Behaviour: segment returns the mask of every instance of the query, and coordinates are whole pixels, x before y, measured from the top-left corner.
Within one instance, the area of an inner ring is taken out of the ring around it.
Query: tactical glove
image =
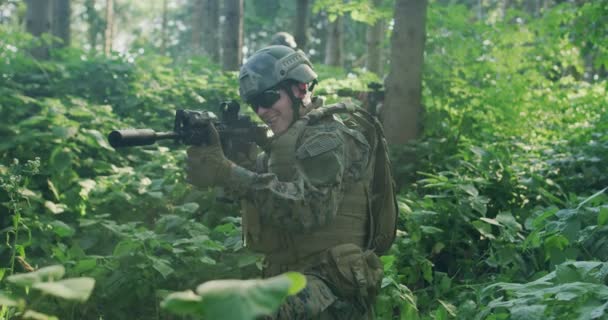
[[[229,181],[231,173],[231,169],[234,164],[225,157],[220,141],[219,135],[215,127],[210,123],[208,127],[209,144],[204,146],[193,146],[188,148],[187,153],[188,157],[187,162],[187,182],[200,188],[205,188],[225,185]]]

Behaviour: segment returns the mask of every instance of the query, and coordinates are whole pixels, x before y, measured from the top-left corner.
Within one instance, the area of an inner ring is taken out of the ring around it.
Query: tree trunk
[[[53,0],[53,24],[52,22],[53,35],[61,39],[62,42],[59,46],[63,47],[65,46],[69,46],[71,41],[70,27],[71,9],[71,4],[70,0]]]
[[[91,47],[90,51],[95,52],[97,48],[97,35],[101,30],[99,24],[99,16],[95,8],[95,0],[85,0],[85,8],[88,26],[88,40]]]
[[[500,16],[503,21],[506,17],[507,12],[510,7],[511,3],[511,1],[509,0],[502,0],[502,2],[500,4]]]
[[[192,29],[191,45],[192,55],[200,55],[202,50],[202,46],[201,44],[203,31],[204,11],[204,0],[193,0],[193,9],[191,19],[191,31]]]
[[[222,63],[224,71],[235,71],[239,69],[242,59],[243,29],[243,0],[228,0],[224,2],[224,13],[225,17],[223,39],[223,44]]]
[[[51,5],[49,0],[27,0],[26,25],[26,31],[37,37],[38,37],[44,33],[51,33]],[[38,59],[48,59],[49,55],[49,47],[43,44],[32,49],[31,54]]]
[[[161,44],[160,53],[161,55],[165,55],[167,46],[168,39],[167,38],[168,33],[167,29],[168,21],[168,12],[167,4],[168,6],[167,0],[163,0],[162,14],[161,35]]]
[[[534,17],[538,15],[539,9],[539,0],[526,0],[525,3],[525,9],[530,15]]]
[[[219,25],[220,5],[218,0],[205,0],[204,3],[203,36],[203,45],[205,53],[216,63],[220,63],[220,44],[219,39],[220,29]]]
[[[381,78],[383,74],[383,55],[382,44],[385,32],[386,26],[385,22],[382,18],[382,20],[377,20],[374,25],[368,26],[366,38],[367,42],[367,55],[366,66],[368,71],[372,72],[376,74]],[[373,0],[373,6],[376,7],[380,6],[383,0]]]
[[[309,6],[310,4],[309,0],[296,0],[295,28],[295,35],[294,35],[297,46],[304,52],[308,44],[308,36],[309,12]]]
[[[343,28],[342,17],[338,16],[333,22],[329,22],[327,33],[326,51],[325,58],[325,64],[333,66],[341,67],[343,64],[343,60],[342,53],[343,49],[342,38]]]
[[[113,18],[114,13],[113,4],[113,0],[106,0],[106,23],[104,37],[104,52],[105,56],[109,56],[112,50],[113,36]]]
[[[422,74],[424,46],[426,34],[425,29],[426,18],[427,0],[396,0],[394,14],[395,23],[391,40],[391,68],[385,84],[386,90],[386,97],[383,109],[381,113],[388,142],[392,144],[403,144],[418,137],[419,131],[419,116],[422,110],[421,100],[422,88]]]

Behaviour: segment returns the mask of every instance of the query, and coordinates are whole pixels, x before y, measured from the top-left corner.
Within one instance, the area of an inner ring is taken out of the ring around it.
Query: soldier
[[[306,275],[308,286],[296,295],[289,297],[272,318],[279,319],[373,319],[372,307],[382,276],[382,266],[374,251],[368,250],[371,224],[369,210],[375,146],[370,145],[362,133],[346,125],[333,115],[320,117],[316,122],[309,118],[322,106],[322,101],[311,96],[318,77],[305,55],[286,46],[276,45],[259,50],[240,69],[240,95],[275,134],[264,147],[266,151],[258,156],[256,169],[251,171],[240,166],[225,157],[216,130],[210,125],[211,144],[203,147],[189,147],[188,152],[188,181],[201,188],[220,186],[243,200],[243,231],[246,246],[265,255],[263,277],[270,277],[289,271],[298,271]]]

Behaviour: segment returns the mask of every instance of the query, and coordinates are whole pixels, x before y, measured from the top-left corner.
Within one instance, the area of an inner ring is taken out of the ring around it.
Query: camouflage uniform
[[[293,148],[296,160],[295,166],[287,168],[288,173],[272,172],[271,156],[274,151],[271,143],[270,156],[262,153],[258,158],[256,173],[246,170],[240,171],[241,177],[234,177],[242,183],[233,192],[244,201],[243,230],[246,245],[267,255],[263,272],[266,278],[288,271],[299,271],[307,276],[308,286],[297,295],[289,297],[277,313],[276,319],[363,319],[371,316],[369,301],[356,301],[336,295],[328,284],[332,282],[318,265],[325,250],[344,241],[340,238],[327,240],[303,257],[292,259],[291,252],[307,247],[306,243],[288,244],[300,235],[314,237],[317,230],[323,229],[327,232],[341,234],[332,224],[344,201],[348,187],[355,182],[368,184],[370,180],[367,169],[371,161],[370,146],[360,132],[349,128],[336,118],[331,117],[313,125],[303,127]],[[369,221],[343,226],[348,229],[356,225],[356,230],[348,230],[352,234],[346,240],[364,249]],[[246,212],[252,209],[256,210],[253,216]],[[315,107],[320,107],[322,103],[317,99]]]

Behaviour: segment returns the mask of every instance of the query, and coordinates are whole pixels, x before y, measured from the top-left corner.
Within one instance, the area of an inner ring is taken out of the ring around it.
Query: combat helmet
[[[274,34],[272,38],[271,39],[270,45],[282,45],[287,46],[295,50],[297,46],[295,39],[290,33],[284,32],[279,32],[275,34]]]
[[[240,69],[239,82],[239,92],[242,99],[246,102],[250,103],[255,96],[269,89],[276,87],[286,80],[293,80],[302,83],[307,83],[316,82],[317,75],[314,71],[310,62],[303,52],[283,45],[273,45],[264,48],[254,53]]]

